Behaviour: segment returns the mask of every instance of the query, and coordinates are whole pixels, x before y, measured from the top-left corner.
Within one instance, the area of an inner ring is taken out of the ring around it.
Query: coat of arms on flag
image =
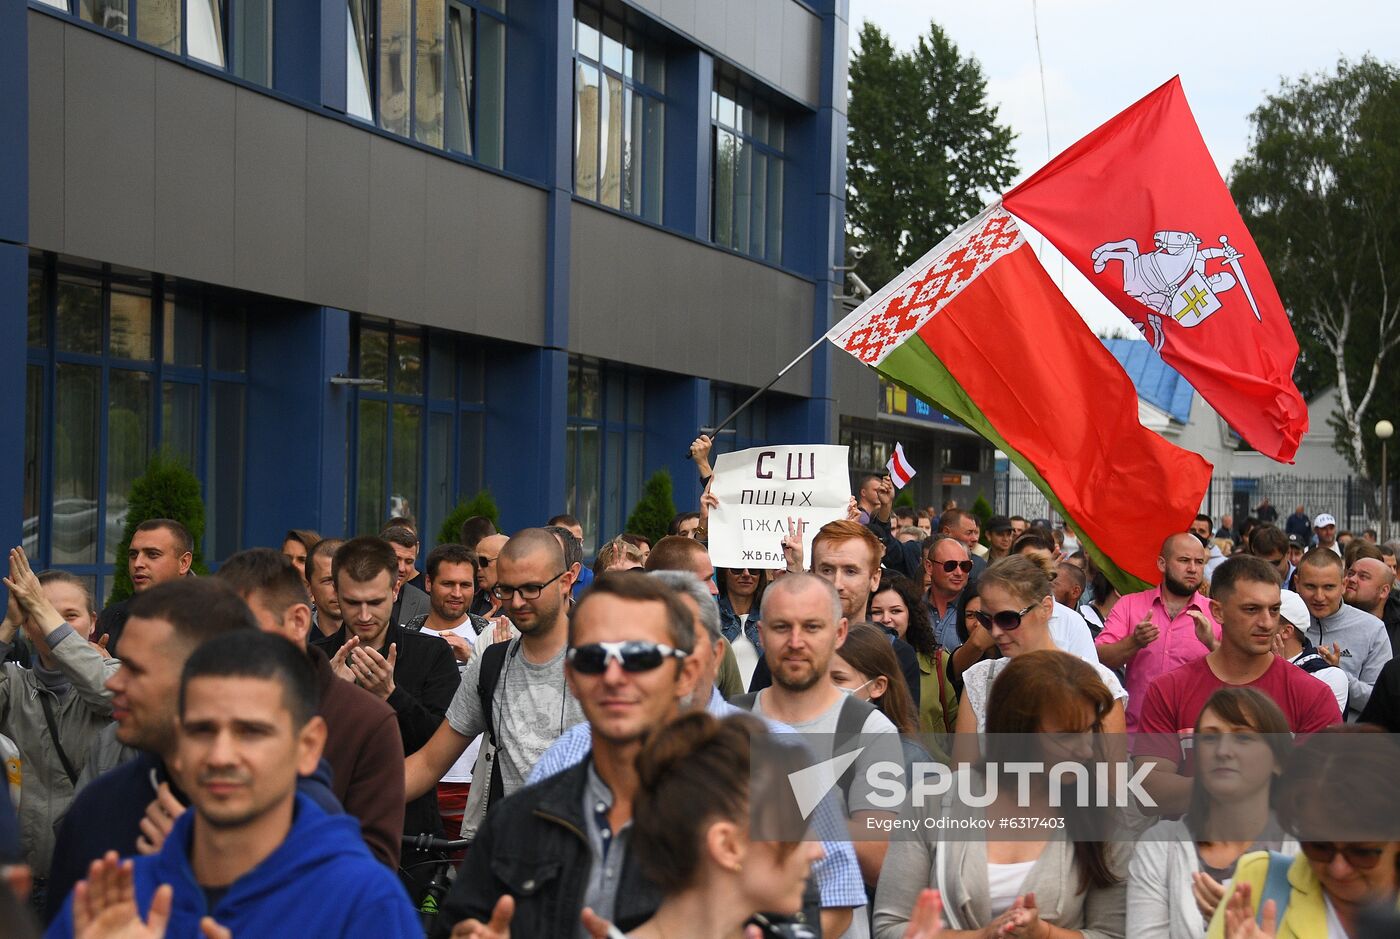
[[[897,491],[902,488],[912,479],[916,472],[906,457],[901,443],[897,442],[894,450],[887,463],[887,469]]]

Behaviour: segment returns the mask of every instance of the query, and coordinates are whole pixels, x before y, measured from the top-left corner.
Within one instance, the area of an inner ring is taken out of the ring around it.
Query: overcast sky
[[[1031,0],[994,0],[952,3],[945,0],[850,0],[851,42],[855,45],[862,22],[869,20],[881,27],[904,50],[935,20],[957,44],[962,55],[977,58],[987,76],[989,99],[1000,108],[1000,119],[1016,132],[1017,162],[1023,177],[1043,165],[1047,159],[1178,73],[1209,148],[1224,176],[1250,145],[1250,112],[1279,87],[1280,78],[1333,69],[1340,56],[1355,59],[1365,54],[1400,63],[1400,4],[1378,0],[1329,0],[1317,2],[1239,0],[1233,3],[1152,5],[1122,0],[1039,0],[1037,7],[1051,148],[1048,152]],[[1052,276],[1062,279],[1067,296],[1096,331],[1115,330],[1137,336],[1131,324],[1048,245],[1041,256]]]

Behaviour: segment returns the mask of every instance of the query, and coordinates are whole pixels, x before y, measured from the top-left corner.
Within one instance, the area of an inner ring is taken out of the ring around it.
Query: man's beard
[[[1168,593],[1178,597],[1189,598],[1196,592],[1196,588],[1187,586],[1186,584],[1169,576],[1164,576],[1164,585]]]
[[[784,669],[780,668],[773,670],[772,677],[773,682],[789,692],[798,693],[804,692],[816,686],[825,675],[825,670],[817,669],[814,664],[809,677],[802,679],[789,679]]]

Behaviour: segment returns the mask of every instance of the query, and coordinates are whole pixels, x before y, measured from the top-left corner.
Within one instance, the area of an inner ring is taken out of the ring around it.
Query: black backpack
[[[870,714],[877,710],[872,704],[852,695],[845,695],[841,705],[834,737],[832,757],[847,753],[857,745],[861,733]],[[842,810],[848,814],[850,788],[855,778],[856,766],[854,762],[843,772],[837,783],[843,794]],[[728,699],[732,706],[752,712],[755,708],[759,692],[751,692]]]

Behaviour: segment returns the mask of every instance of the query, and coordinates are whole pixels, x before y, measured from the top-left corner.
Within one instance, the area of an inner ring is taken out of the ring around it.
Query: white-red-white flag
[[[901,489],[912,479],[916,472],[908,460],[900,443],[896,443],[895,449],[887,464],[887,469],[894,483],[896,490]]]

